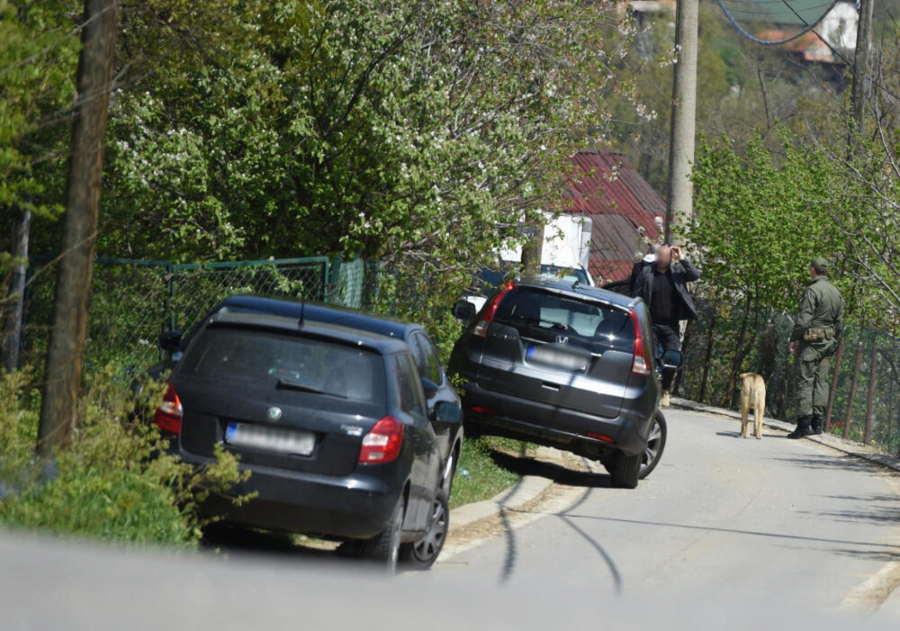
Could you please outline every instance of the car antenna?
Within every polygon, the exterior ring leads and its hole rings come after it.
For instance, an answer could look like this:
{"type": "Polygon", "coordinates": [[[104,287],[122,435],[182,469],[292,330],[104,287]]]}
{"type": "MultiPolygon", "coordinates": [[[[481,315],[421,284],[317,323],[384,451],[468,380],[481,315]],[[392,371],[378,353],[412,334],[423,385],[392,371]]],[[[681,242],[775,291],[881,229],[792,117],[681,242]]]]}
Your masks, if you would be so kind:
{"type": "Polygon", "coordinates": [[[573,282],[572,289],[574,290],[578,289],[580,284],[578,279],[577,279],[573,282]]]}

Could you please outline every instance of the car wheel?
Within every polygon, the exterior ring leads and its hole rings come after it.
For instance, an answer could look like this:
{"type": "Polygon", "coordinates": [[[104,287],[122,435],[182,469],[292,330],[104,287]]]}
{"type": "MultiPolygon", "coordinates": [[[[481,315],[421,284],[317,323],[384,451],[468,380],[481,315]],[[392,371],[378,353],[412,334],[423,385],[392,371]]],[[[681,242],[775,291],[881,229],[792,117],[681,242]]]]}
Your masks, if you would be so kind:
{"type": "Polygon", "coordinates": [[[373,539],[366,541],[362,544],[363,556],[384,568],[390,576],[395,575],[399,555],[402,526],[405,509],[405,501],[402,496],[391,516],[389,523],[383,532],[373,539]]]}
{"type": "Polygon", "coordinates": [[[427,570],[432,566],[442,551],[449,529],[449,506],[446,497],[443,493],[439,493],[433,503],[427,532],[418,541],[401,545],[400,556],[404,563],[409,565],[410,569],[427,570]]]}
{"type": "Polygon", "coordinates": [[[645,479],[656,468],[662,457],[666,443],[667,437],[667,425],[666,420],[662,412],[657,411],[652,422],[646,448],[642,455],[639,479],[645,479]]]}
{"type": "Polygon", "coordinates": [[[643,453],[632,456],[628,456],[624,454],[617,455],[611,462],[610,472],[613,486],[619,488],[633,489],[637,487],[640,478],[641,462],[643,453]]]}

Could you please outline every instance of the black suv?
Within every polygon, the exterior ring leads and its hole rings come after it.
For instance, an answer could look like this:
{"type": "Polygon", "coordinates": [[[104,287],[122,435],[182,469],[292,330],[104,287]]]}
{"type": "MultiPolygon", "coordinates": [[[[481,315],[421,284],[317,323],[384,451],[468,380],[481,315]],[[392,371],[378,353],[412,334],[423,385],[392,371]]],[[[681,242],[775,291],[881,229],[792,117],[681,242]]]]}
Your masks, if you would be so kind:
{"type": "Polygon", "coordinates": [[[467,433],[487,433],[522,439],[567,450],[602,462],[610,472],[615,486],[633,488],[657,463],[663,449],[648,450],[648,442],[659,439],[658,406],[661,389],[654,358],[651,325],[648,310],[641,300],[565,281],[536,280],[527,282],[511,282],[501,286],[473,320],[453,350],[449,370],[465,379],[464,401],[467,433]]]}

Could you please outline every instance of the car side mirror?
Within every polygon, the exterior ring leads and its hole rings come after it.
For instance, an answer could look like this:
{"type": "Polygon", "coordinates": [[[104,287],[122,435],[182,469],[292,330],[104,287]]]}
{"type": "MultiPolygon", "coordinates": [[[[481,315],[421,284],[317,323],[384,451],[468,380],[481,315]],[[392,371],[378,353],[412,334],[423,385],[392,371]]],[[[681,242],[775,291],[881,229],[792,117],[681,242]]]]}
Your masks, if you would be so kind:
{"type": "Polygon", "coordinates": [[[429,379],[425,378],[422,378],[421,381],[422,386],[426,399],[431,399],[437,392],[440,388],[440,386],[429,379]]]}
{"type": "Polygon", "coordinates": [[[165,351],[171,353],[177,351],[181,344],[183,335],[182,331],[178,330],[171,330],[160,334],[158,340],[160,348],[165,351]]]}
{"type": "Polygon", "coordinates": [[[459,423],[462,419],[462,411],[459,405],[448,401],[439,401],[435,407],[435,421],[442,423],[459,423]]]}
{"type": "Polygon", "coordinates": [[[452,312],[454,317],[461,322],[468,323],[476,317],[476,309],[474,304],[464,299],[460,299],[454,306],[452,312]]]}
{"type": "Polygon", "coordinates": [[[675,370],[679,368],[683,365],[684,359],[683,353],[679,351],[670,349],[664,352],[660,360],[664,368],[668,370],[675,370]]]}

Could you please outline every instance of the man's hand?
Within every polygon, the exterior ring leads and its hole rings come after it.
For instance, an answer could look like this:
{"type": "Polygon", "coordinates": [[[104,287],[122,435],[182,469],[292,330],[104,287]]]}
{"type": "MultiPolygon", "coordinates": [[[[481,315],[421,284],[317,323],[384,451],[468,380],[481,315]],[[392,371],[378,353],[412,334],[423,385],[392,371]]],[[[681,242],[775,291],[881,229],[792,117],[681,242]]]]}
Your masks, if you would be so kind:
{"type": "Polygon", "coordinates": [[[672,257],[676,260],[683,258],[683,251],[681,247],[673,246],[671,249],[672,257]]]}
{"type": "Polygon", "coordinates": [[[792,354],[795,352],[797,346],[797,342],[792,340],[789,344],[789,353],[792,354]]]}

